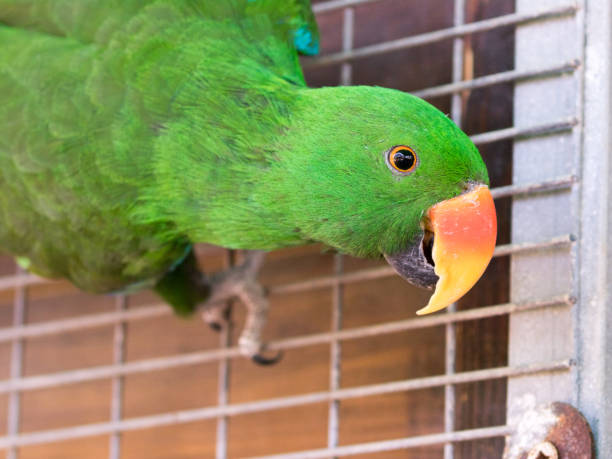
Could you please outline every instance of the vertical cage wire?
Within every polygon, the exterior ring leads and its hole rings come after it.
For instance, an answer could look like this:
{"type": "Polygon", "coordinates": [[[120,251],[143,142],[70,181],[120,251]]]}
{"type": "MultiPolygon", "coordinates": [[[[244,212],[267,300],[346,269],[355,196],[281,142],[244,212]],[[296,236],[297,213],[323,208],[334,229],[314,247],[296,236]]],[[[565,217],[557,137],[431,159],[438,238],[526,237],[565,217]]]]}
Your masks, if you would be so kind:
{"type": "MultiPolygon", "coordinates": [[[[18,435],[20,429],[21,413],[21,395],[19,390],[9,392],[8,408],[7,431],[7,435],[18,435]]],[[[27,287],[22,285],[15,288],[14,292],[13,311],[13,327],[20,327],[24,325],[27,305],[27,287]]],[[[19,339],[12,342],[10,365],[10,376],[11,380],[18,380],[23,377],[24,355],[24,343],[23,339],[19,339]]],[[[7,450],[7,459],[18,459],[19,455],[18,448],[14,446],[7,450]]],[[[21,267],[17,267],[16,275],[23,275],[24,271],[21,267]]]]}
{"type": "MultiPolygon", "coordinates": [[[[334,259],[334,273],[338,278],[332,289],[332,332],[339,331],[342,327],[343,303],[344,290],[341,278],[344,271],[344,258],[342,254],[335,254],[334,259]]],[[[342,360],[341,344],[339,340],[333,340],[330,344],[330,390],[335,391],[341,388],[342,360]]],[[[332,399],[329,404],[328,423],[328,448],[336,448],[339,444],[340,410],[340,400],[332,399]]],[[[343,10],[342,31],[342,51],[349,51],[353,48],[354,30],[354,10],[351,6],[343,10]]],[[[340,85],[350,85],[352,81],[352,65],[344,62],[341,67],[340,80],[340,85]]]]}
{"type": "MultiPolygon", "coordinates": [[[[456,370],[456,348],[457,344],[456,327],[455,323],[449,322],[445,327],[445,372],[447,375],[454,374],[456,370]]],[[[451,384],[447,384],[444,388],[444,432],[449,433],[455,431],[456,393],[455,386],[451,384]]],[[[463,80],[464,66],[464,41],[463,37],[458,37],[453,40],[452,69],[452,83],[458,83],[463,80]]],[[[451,117],[458,127],[462,128],[463,106],[461,93],[454,93],[451,97],[451,117]]],[[[454,0],[453,23],[453,27],[458,27],[463,25],[465,20],[465,0],[454,0]]],[[[444,443],[444,459],[453,459],[455,455],[454,452],[454,447],[452,443],[444,443]]],[[[448,309],[447,313],[451,314],[457,310],[457,306],[454,302],[448,309]]]]}
{"type": "MultiPolygon", "coordinates": [[[[111,393],[111,407],[110,414],[111,422],[118,422],[122,419],[123,410],[124,376],[118,375],[112,378],[111,393]]],[[[113,361],[115,365],[122,365],[125,361],[125,346],[127,327],[126,323],[121,321],[115,324],[113,336],[113,361]]],[[[109,459],[121,459],[121,432],[117,431],[110,434],[109,445],[109,459]]],[[[124,295],[120,295],[116,297],[116,310],[121,313],[127,309],[128,298],[124,295]]]]}
{"type": "MultiPolygon", "coordinates": [[[[445,327],[445,372],[448,376],[454,374],[456,370],[456,324],[450,321],[445,327]]],[[[452,384],[446,384],[444,388],[444,432],[449,433],[455,431],[455,411],[456,413],[455,386],[452,384]]],[[[444,459],[454,459],[454,448],[452,443],[445,443],[444,448],[444,459]]],[[[456,303],[452,303],[447,313],[451,314],[456,311],[456,303]]]]}
{"type": "MultiPolygon", "coordinates": [[[[354,33],[354,10],[351,6],[343,10],[342,33],[342,50],[345,52],[349,52],[353,49],[354,33]]],[[[347,62],[342,64],[341,68],[340,85],[348,85],[352,84],[352,64],[347,62]]]]}
{"type": "MultiPolygon", "coordinates": [[[[340,399],[332,398],[329,403],[328,426],[328,448],[336,448],[339,444],[340,408],[340,399]]],[[[341,385],[341,344],[339,340],[333,340],[330,344],[330,389],[332,392],[340,389],[341,385]]],[[[343,297],[343,286],[340,280],[334,286],[332,290],[332,331],[339,331],[342,327],[343,297]]],[[[337,253],[334,258],[334,272],[338,275],[342,275],[344,264],[343,255],[337,253]]]]}
{"type": "MultiPolygon", "coordinates": [[[[230,379],[231,365],[229,358],[225,357],[219,361],[218,370],[218,387],[217,406],[226,406],[229,402],[230,379]]],[[[215,448],[216,459],[227,459],[229,419],[227,416],[221,416],[217,418],[216,433],[216,450],[215,448]]],[[[233,326],[231,318],[231,313],[232,305],[229,301],[227,307],[227,321],[220,332],[219,341],[221,349],[228,349],[231,345],[233,326]]],[[[224,268],[229,269],[235,265],[235,252],[231,250],[225,250],[224,268]]]]}

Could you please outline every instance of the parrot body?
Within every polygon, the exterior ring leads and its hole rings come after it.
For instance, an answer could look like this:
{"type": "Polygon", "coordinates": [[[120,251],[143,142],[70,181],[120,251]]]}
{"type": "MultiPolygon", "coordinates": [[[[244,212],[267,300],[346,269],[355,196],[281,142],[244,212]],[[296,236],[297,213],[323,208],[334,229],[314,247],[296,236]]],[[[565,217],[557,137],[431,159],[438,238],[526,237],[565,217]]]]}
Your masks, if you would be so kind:
{"type": "Polygon", "coordinates": [[[199,239],[223,244],[224,237],[213,237],[206,225],[224,204],[227,192],[231,195],[260,177],[251,173],[251,180],[237,169],[266,163],[265,151],[252,151],[284,125],[272,125],[288,108],[282,98],[287,86],[304,85],[296,55],[285,42],[283,27],[275,33],[269,16],[260,14],[254,5],[227,2],[225,9],[214,2],[82,2],[75,8],[75,2],[0,2],[0,10],[0,62],[0,216],[0,247],[18,255],[28,268],[47,277],[66,277],[85,290],[100,292],[121,290],[131,285],[152,285],[189,251],[191,230],[197,226],[199,239]],[[190,169],[193,150],[199,150],[197,183],[182,183],[191,191],[179,198],[174,181],[190,169]],[[177,227],[170,214],[188,210],[191,229],[177,227]],[[255,116],[266,117],[257,127],[251,122],[255,116]],[[193,134],[205,142],[195,149],[193,134]],[[199,106],[197,118],[187,115],[199,106]]]}
{"type": "Polygon", "coordinates": [[[475,147],[450,119],[425,102],[398,91],[373,87],[307,88],[297,55],[317,52],[317,28],[307,0],[155,1],[0,0],[0,249],[14,254],[23,265],[42,276],[67,278],[82,289],[94,292],[114,292],[154,286],[180,312],[190,311],[206,294],[189,288],[197,271],[191,247],[194,242],[205,242],[230,248],[270,250],[317,240],[351,255],[373,257],[399,253],[423,234],[423,218],[432,205],[461,195],[474,183],[488,184],[486,169],[475,147]],[[403,162],[412,154],[412,169],[391,168],[388,150],[399,145],[410,146],[400,152],[403,162]]]}

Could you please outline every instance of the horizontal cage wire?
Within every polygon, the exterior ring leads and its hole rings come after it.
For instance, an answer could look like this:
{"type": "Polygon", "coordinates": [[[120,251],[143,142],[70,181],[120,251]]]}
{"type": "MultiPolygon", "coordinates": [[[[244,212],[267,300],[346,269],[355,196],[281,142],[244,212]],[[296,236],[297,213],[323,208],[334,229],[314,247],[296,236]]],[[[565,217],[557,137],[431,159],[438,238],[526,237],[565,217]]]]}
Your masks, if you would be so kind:
{"type": "MultiPolygon", "coordinates": [[[[436,315],[347,326],[346,313],[350,307],[346,298],[346,289],[372,281],[381,281],[397,275],[391,267],[379,265],[347,269],[347,256],[334,255],[332,272],[326,275],[269,285],[271,299],[323,291],[330,293],[329,331],[291,335],[270,340],[266,346],[269,351],[301,350],[318,345],[326,346],[329,354],[327,389],[286,396],[268,397],[252,401],[233,401],[233,367],[240,355],[232,322],[219,334],[217,347],[162,356],[129,359],[128,344],[131,327],[173,314],[169,307],[155,301],[131,307],[130,297],[117,296],[114,310],[30,323],[26,320],[30,289],[52,286],[54,282],[21,271],[0,277],[0,292],[14,292],[12,325],[0,328],[0,342],[11,346],[10,373],[0,381],[0,393],[8,397],[6,435],[0,438],[0,448],[7,450],[7,458],[18,458],[21,448],[103,435],[107,436],[108,456],[112,459],[127,457],[122,445],[124,433],[209,420],[215,420],[215,455],[218,459],[231,457],[231,421],[239,416],[276,410],[325,404],[326,440],[320,446],[282,453],[252,456],[260,458],[328,458],[439,446],[443,458],[464,457],[454,447],[457,443],[503,437],[514,432],[510,424],[462,428],[458,423],[458,386],[495,380],[508,380],[529,375],[570,372],[576,364],[572,357],[526,365],[507,365],[465,370],[457,366],[459,326],[482,320],[509,316],[527,311],[569,309],[577,302],[572,293],[531,301],[508,301],[464,309],[453,307],[448,312],[436,315]],[[360,339],[388,336],[408,331],[429,330],[437,327],[444,328],[444,365],[441,373],[380,383],[367,383],[344,387],[345,346],[360,339]],[[412,434],[404,437],[375,441],[343,442],[343,403],[363,398],[432,389],[441,388],[444,407],[440,432],[412,434]],[[213,405],[139,416],[129,416],[125,408],[126,378],[158,371],[191,368],[204,363],[217,364],[215,401],[213,405]],[[110,381],[109,420],[26,432],[21,430],[23,397],[36,391],[96,381],[110,381]],[[32,375],[24,370],[27,341],[105,328],[112,327],[112,363],[32,375]]],[[[578,58],[539,68],[506,70],[484,75],[464,75],[467,41],[475,35],[524,25],[576,17],[578,9],[575,3],[542,9],[531,13],[510,13],[470,22],[466,21],[466,0],[454,0],[451,26],[372,44],[361,45],[357,16],[358,7],[382,5],[387,0],[333,0],[314,3],[313,8],[320,20],[339,13],[341,49],[302,61],[306,74],[332,68],[339,84],[354,84],[358,64],[368,58],[441,43],[452,43],[452,74],[449,82],[411,91],[415,95],[430,100],[442,97],[450,97],[450,116],[463,128],[466,121],[464,95],[468,92],[533,81],[552,81],[573,76],[582,65],[578,58]]],[[[480,147],[501,142],[524,142],[572,133],[581,124],[577,114],[541,124],[507,127],[471,134],[472,141],[480,147]]],[[[573,173],[535,182],[493,186],[491,191],[496,201],[571,192],[578,179],[573,173]]],[[[518,243],[502,243],[495,248],[494,258],[501,258],[521,254],[572,250],[576,239],[575,234],[559,234],[549,238],[518,243]]],[[[228,267],[235,263],[236,252],[226,251],[223,266],[228,267]]],[[[200,258],[219,253],[217,249],[203,247],[199,252],[200,258]]]]}

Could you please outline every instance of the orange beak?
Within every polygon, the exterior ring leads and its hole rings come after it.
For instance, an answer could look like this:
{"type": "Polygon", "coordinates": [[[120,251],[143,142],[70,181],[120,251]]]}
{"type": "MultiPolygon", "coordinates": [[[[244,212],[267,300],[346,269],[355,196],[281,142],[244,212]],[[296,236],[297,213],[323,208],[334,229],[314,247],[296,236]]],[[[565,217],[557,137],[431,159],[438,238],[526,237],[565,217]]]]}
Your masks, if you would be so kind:
{"type": "Polygon", "coordinates": [[[497,233],[496,214],[492,196],[486,185],[475,185],[471,190],[459,196],[439,203],[430,208],[427,215],[429,222],[428,228],[434,235],[432,254],[435,273],[438,277],[434,293],[425,307],[416,312],[420,315],[427,314],[445,308],[463,296],[478,280],[483,274],[493,255],[497,233]]]}

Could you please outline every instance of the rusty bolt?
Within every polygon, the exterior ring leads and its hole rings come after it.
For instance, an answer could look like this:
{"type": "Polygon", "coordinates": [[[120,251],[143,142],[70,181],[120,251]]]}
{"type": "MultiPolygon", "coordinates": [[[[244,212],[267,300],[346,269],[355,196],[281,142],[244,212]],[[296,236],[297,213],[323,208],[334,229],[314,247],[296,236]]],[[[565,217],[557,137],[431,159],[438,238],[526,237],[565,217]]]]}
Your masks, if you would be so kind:
{"type": "Polygon", "coordinates": [[[557,449],[550,441],[546,441],[539,444],[530,450],[527,459],[559,459],[559,455],[557,449]]]}
{"type": "Polygon", "coordinates": [[[562,402],[556,402],[527,410],[517,425],[518,434],[509,437],[504,454],[504,459],[594,459],[592,435],[588,423],[580,413],[570,405],[562,402]]]}

